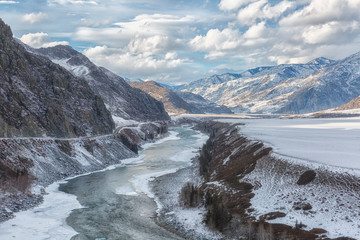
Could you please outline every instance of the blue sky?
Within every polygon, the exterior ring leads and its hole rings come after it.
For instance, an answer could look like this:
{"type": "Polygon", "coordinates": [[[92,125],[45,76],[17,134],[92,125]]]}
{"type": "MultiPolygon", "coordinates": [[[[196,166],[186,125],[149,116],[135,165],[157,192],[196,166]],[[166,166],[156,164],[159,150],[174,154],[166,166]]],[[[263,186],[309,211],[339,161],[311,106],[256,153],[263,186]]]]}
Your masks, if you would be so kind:
{"type": "Polygon", "coordinates": [[[304,63],[317,57],[323,56],[334,59],[341,59],[360,50],[360,0],[219,0],[181,1],[159,0],[155,1],[135,0],[43,0],[35,1],[23,0],[4,1],[0,0],[0,17],[11,26],[15,37],[34,47],[47,47],[59,44],[68,44],[82,52],[98,65],[106,67],[124,77],[135,79],[149,79],[169,84],[177,84],[195,80],[206,76],[228,72],[237,73],[253,67],[289,63],[304,63]]]}

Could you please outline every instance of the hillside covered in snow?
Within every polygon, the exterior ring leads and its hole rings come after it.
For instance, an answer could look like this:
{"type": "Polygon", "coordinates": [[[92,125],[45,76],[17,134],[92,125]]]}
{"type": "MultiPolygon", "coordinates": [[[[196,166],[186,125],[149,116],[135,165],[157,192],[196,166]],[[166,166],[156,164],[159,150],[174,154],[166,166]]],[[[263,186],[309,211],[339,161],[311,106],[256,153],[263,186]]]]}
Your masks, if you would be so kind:
{"type": "Polygon", "coordinates": [[[335,61],[324,58],[319,58],[304,64],[286,64],[270,67],[264,67],[248,70],[238,75],[230,74],[217,75],[180,86],[181,91],[189,91],[200,95],[207,99],[226,106],[230,108],[237,113],[289,113],[293,114],[313,112],[335,107],[337,107],[360,95],[360,74],[359,70],[360,60],[360,55],[357,53],[339,61],[335,61]]]}

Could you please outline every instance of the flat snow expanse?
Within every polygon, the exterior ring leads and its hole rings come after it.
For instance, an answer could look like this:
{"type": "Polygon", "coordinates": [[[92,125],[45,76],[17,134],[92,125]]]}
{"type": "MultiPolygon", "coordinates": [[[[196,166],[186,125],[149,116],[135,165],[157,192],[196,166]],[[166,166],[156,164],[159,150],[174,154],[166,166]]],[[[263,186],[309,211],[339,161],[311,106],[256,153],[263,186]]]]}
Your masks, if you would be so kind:
{"type": "Polygon", "coordinates": [[[333,118],[331,119],[242,119],[236,120],[232,119],[220,120],[224,122],[234,122],[245,123],[245,125],[240,127],[240,132],[252,139],[260,140],[268,146],[272,147],[275,154],[279,154],[283,157],[314,162],[337,167],[356,169],[360,170],[360,118],[343,118],[339,119],[333,118]]]}
{"type": "MultiPolygon", "coordinates": [[[[305,229],[322,228],[328,231],[327,236],[333,238],[344,236],[360,239],[360,216],[359,194],[356,189],[352,189],[351,183],[348,187],[341,185],[342,178],[336,179],[340,185],[328,183],[318,185],[313,183],[302,186],[295,184],[299,176],[278,174],[276,168],[270,163],[269,167],[261,166],[246,176],[245,180],[255,185],[261,186],[254,190],[255,195],[251,200],[251,205],[255,210],[250,214],[257,218],[266,213],[278,211],[286,213],[285,217],[272,220],[269,222],[286,224],[292,226],[298,221],[306,225],[305,229]],[[310,203],[312,207],[311,211],[296,210],[293,205],[297,202],[305,202],[310,203]]],[[[246,123],[239,126],[240,133],[245,134],[248,138],[261,141],[273,148],[273,154],[276,158],[296,163],[296,165],[304,165],[316,170],[329,170],[335,173],[345,173],[345,177],[352,175],[360,176],[360,118],[345,118],[341,119],[256,119],[220,120],[227,122],[246,123]]]]}

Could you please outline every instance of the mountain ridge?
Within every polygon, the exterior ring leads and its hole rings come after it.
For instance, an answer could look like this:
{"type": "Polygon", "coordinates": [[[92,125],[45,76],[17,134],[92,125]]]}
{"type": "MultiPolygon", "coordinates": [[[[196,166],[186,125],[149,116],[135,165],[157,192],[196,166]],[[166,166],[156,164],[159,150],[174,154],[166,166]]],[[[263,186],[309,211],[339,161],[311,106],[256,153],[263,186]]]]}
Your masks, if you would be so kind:
{"type": "Polygon", "coordinates": [[[66,70],[44,57],[30,53],[14,39],[10,27],[0,19],[0,103],[0,136],[4,137],[25,136],[45,136],[68,137],[85,136],[111,133],[114,128],[114,123],[101,98],[94,94],[88,85],[83,79],[75,77],[66,70]]]}
{"type": "Polygon", "coordinates": [[[106,105],[106,106],[113,116],[122,118],[127,120],[146,121],[169,120],[169,117],[164,108],[162,103],[156,100],[146,93],[138,89],[133,88],[121,77],[103,67],[99,67],[90,61],[86,56],[69,46],[58,45],[54,47],[35,49],[30,49],[30,51],[48,58],[55,63],[65,68],[76,76],[84,78],[94,92],[102,97],[106,105]]]}
{"type": "Polygon", "coordinates": [[[215,79],[223,75],[223,80],[211,82],[211,78],[201,79],[193,82],[181,87],[181,91],[188,91],[200,95],[206,99],[221,105],[225,105],[237,113],[270,113],[293,114],[313,112],[330,108],[337,107],[349,101],[360,94],[358,80],[360,73],[356,70],[360,61],[360,53],[355,53],[347,58],[336,61],[328,59],[323,57],[317,58],[305,64],[285,64],[269,67],[261,67],[248,70],[240,74],[240,78],[227,80],[230,75],[225,74],[221,75],[214,75],[215,79]]]}

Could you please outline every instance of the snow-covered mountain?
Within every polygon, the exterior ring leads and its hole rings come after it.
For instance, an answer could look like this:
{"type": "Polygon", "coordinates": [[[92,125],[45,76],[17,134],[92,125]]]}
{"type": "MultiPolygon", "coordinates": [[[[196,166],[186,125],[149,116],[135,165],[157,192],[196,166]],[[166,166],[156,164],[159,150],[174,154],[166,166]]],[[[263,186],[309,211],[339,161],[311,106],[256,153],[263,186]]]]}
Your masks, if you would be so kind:
{"type": "Polygon", "coordinates": [[[177,95],[181,97],[183,99],[189,104],[196,106],[197,109],[199,109],[199,113],[203,113],[218,114],[233,114],[233,112],[228,108],[224,106],[220,106],[210,101],[205,99],[199,95],[188,92],[175,91],[177,95]]]}
{"type": "Polygon", "coordinates": [[[289,112],[300,113],[313,112],[330,108],[337,107],[348,102],[356,97],[360,95],[360,52],[328,65],[319,71],[305,78],[301,79],[302,83],[303,83],[300,88],[289,96],[287,102],[277,111],[283,113],[289,112]]]}
{"type": "Polygon", "coordinates": [[[183,90],[192,91],[198,88],[204,88],[219,84],[242,77],[242,74],[238,74],[227,73],[219,75],[214,75],[206,78],[194,81],[188,84],[181,85],[173,87],[174,89],[179,90],[183,90]]]}
{"type": "Polygon", "coordinates": [[[317,58],[305,64],[286,64],[270,67],[263,67],[248,70],[236,76],[236,79],[231,79],[235,75],[227,74],[223,74],[219,81],[219,76],[200,80],[190,83],[181,87],[181,91],[189,91],[193,93],[198,94],[209,100],[228,107],[237,112],[268,113],[303,113],[317,111],[338,106],[347,102],[359,95],[360,95],[359,80],[359,66],[360,58],[358,53],[340,61],[335,61],[324,58],[317,58]]]}
{"type": "Polygon", "coordinates": [[[103,98],[106,106],[114,117],[119,118],[143,121],[168,120],[169,118],[161,102],[156,100],[146,93],[138,89],[133,88],[121,77],[102,67],[98,67],[82,54],[69,46],[58,45],[58,46],[47,48],[34,49],[28,48],[28,50],[47,57],[54,62],[65,68],[76,76],[84,78],[88,83],[92,90],[103,98]]]}

